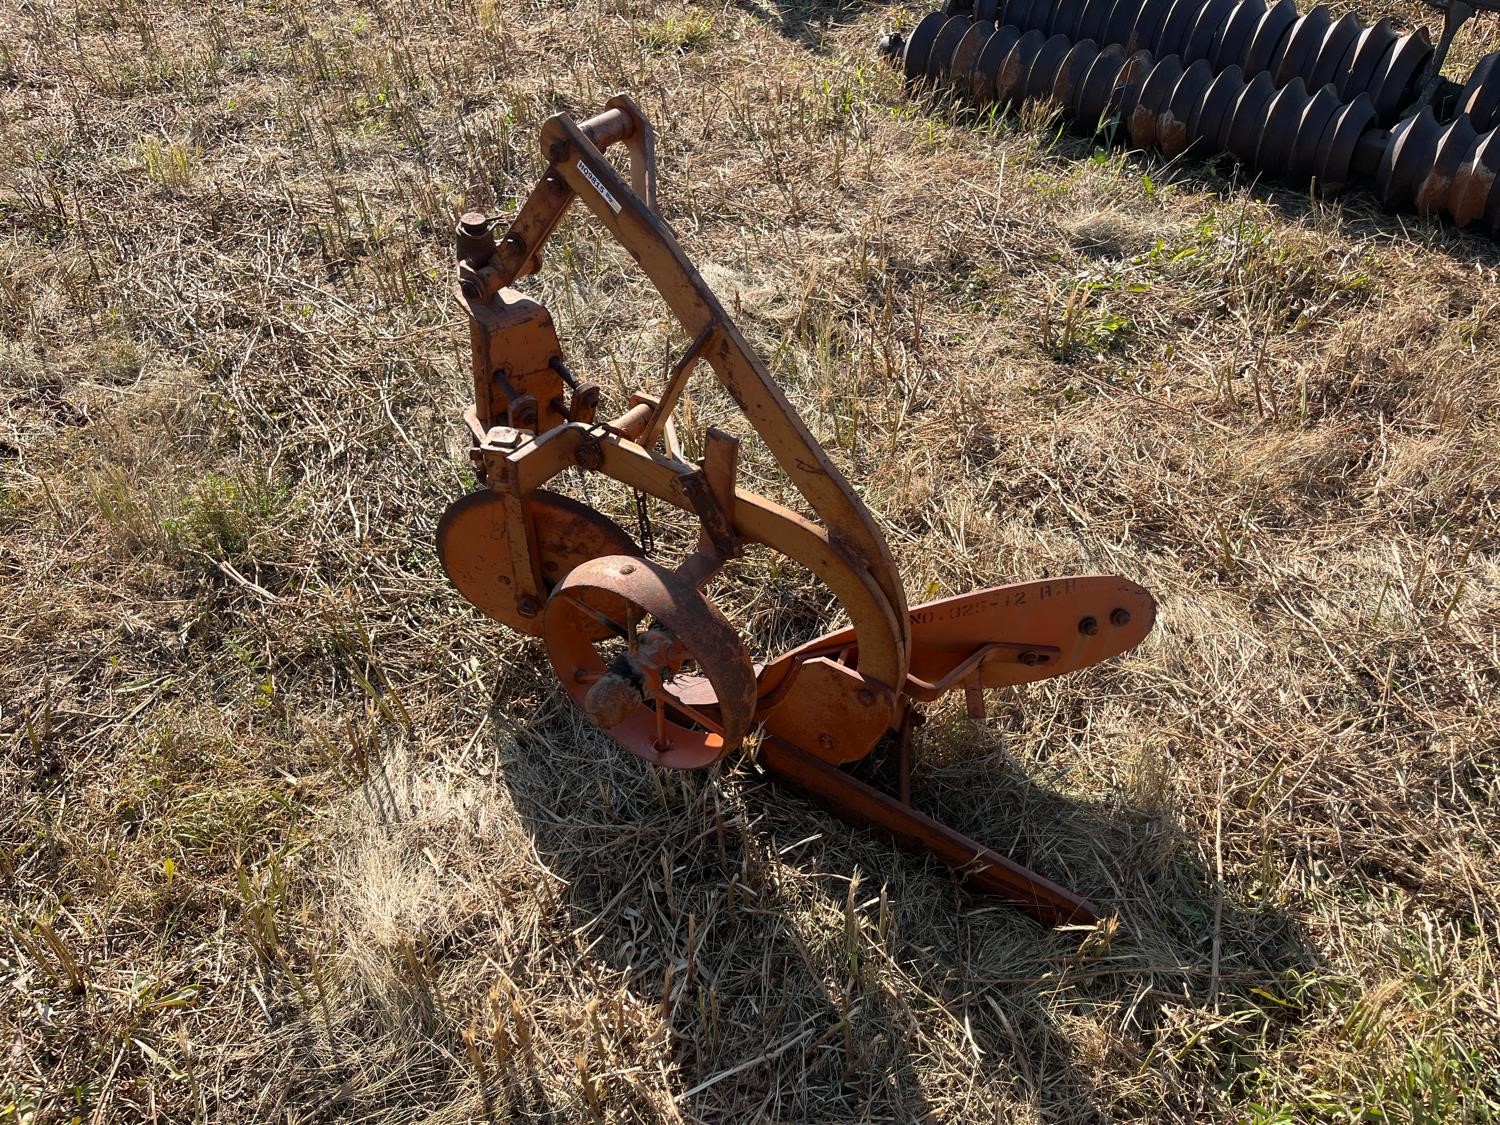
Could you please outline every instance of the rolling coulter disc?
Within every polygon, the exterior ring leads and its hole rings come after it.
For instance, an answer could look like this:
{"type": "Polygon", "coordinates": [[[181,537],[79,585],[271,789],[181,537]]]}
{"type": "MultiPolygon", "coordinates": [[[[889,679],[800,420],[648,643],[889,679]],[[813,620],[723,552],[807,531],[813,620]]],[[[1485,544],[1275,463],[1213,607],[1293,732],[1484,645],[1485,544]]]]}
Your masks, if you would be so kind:
{"type": "MultiPolygon", "coordinates": [[[[439,521],[436,534],[437,553],[447,575],[463,596],[489,617],[528,635],[542,635],[541,603],[530,605],[519,592],[510,549],[508,508],[499,493],[484,489],[468,494],[450,504],[439,521]]],[[[583,504],[541,488],[526,498],[526,508],[533,522],[544,587],[549,589],[581,563],[605,555],[640,555],[642,551],[626,531],[611,520],[583,504]]],[[[607,634],[596,626],[592,635],[601,637],[607,634]]],[[[622,607],[611,607],[615,613],[624,613],[622,607]]]]}

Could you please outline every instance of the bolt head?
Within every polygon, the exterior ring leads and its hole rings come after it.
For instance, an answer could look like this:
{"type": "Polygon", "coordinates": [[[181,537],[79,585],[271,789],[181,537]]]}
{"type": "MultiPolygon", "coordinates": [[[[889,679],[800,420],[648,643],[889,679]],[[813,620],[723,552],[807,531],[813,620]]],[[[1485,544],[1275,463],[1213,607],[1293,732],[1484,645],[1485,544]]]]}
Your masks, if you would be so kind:
{"type": "Polygon", "coordinates": [[[875,700],[875,694],[870,688],[861,688],[858,692],[858,698],[861,703],[866,706],[870,706],[874,704],[875,700]]]}
{"type": "Polygon", "coordinates": [[[834,747],[835,741],[831,735],[827,733],[821,733],[818,737],[819,746],[826,751],[831,751],[834,747]]]}
{"type": "Polygon", "coordinates": [[[1040,662],[1040,655],[1033,651],[1024,651],[1018,654],[1018,660],[1024,665],[1033,666],[1040,662]]]}
{"type": "Polygon", "coordinates": [[[1128,625],[1131,620],[1131,615],[1128,610],[1121,608],[1116,608],[1111,612],[1110,619],[1111,623],[1117,627],[1128,625]]]}
{"type": "Polygon", "coordinates": [[[619,568],[619,573],[622,575],[629,575],[634,573],[636,569],[635,564],[625,564],[619,568]]]}
{"type": "Polygon", "coordinates": [[[1099,629],[1098,621],[1092,616],[1085,616],[1080,621],[1078,626],[1079,632],[1085,635],[1092,636],[1097,634],[1099,629]]]}
{"type": "Polygon", "coordinates": [[[517,601],[516,608],[518,613],[522,616],[528,618],[534,617],[541,611],[541,604],[538,598],[530,594],[521,596],[517,601]]]}

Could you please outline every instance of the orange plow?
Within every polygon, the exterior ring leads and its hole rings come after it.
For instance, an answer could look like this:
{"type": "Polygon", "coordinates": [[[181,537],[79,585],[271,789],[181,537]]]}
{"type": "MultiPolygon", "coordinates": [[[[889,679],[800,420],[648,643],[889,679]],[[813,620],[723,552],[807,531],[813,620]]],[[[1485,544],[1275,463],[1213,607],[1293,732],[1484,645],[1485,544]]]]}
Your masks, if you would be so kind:
{"type": "Polygon", "coordinates": [[[557,114],[542,129],[546,173],[502,236],[482,213],[465,214],[458,228],[457,292],[471,320],[476,401],[465,414],[481,489],[452,503],[437,528],[438,555],[458,590],[488,617],[542,639],[555,672],[578,707],[625,750],[663,768],[704,768],[747,742],[771,777],[808,795],[844,819],[880,831],[911,850],[930,855],[1049,924],[1091,922],[1097,911],[1089,902],[913,809],[910,802],[911,739],[922,706],[955,689],[965,691],[971,713],[983,715],[983,689],[1033,682],[1098,663],[1135,647],[1153,627],[1156,606],[1148,591],[1118,576],[1068,577],[987,589],[910,608],[885,540],[860,499],[812,436],[657,213],[652,126],[627,96],[585,122],[557,114]],[[543,246],[574,201],[581,200],[642,267],[691,342],[660,386],[635,393],[626,412],[608,422],[596,418],[600,394],[567,366],[548,310],[510,286],[540,268],[543,246]],[[702,591],[749,544],[764,545],[803,566],[832,592],[852,624],[757,666],[738,631],[702,591]],[[689,461],[678,450],[671,418],[684,388],[700,362],[710,368],[812,513],[810,519],[737,486],[738,438],[709,427],[700,459],[689,461]],[[603,475],[697,518],[698,544],[677,566],[667,566],[604,514],[545,487],[569,469],[603,475]],[[882,792],[843,769],[884,743],[897,754],[897,792],[882,792]],[[623,145],[631,158],[628,180],[603,155],[611,145],[623,145]]]}

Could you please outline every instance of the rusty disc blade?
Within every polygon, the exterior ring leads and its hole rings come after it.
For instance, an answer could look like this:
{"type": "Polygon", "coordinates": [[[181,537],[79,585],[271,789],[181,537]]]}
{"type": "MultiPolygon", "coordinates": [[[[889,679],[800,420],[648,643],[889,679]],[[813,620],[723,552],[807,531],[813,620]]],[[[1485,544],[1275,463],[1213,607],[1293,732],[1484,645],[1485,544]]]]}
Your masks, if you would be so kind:
{"type": "Polygon", "coordinates": [[[1478,140],[1469,159],[1457,172],[1450,193],[1449,210],[1454,222],[1463,228],[1484,217],[1487,204],[1493,199],[1500,200],[1500,190],[1497,186],[1497,174],[1500,170],[1500,127],[1495,127],[1478,140]]]}
{"type": "Polygon", "coordinates": [[[1212,69],[1207,60],[1200,60],[1185,70],[1172,93],[1167,109],[1159,116],[1157,125],[1158,145],[1165,156],[1173,158],[1188,151],[1200,135],[1197,131],[1199,117],[1204,106],[1205,97],[1213,79],[1212,69]]]}
{"type": "Polygon", "coordinates": [[[922,19],[907,38],[903,51],[902,59],[904,76],[908,85],[915,85],[926,77],[933,44],[939,31],[946,21],[946,17],[940,12],[932,12],[922,19]]]}
{"type": "Polygon", "coordinates": [[[1215,42],[1210,60],[1215,74],[1232,65],[1240,66],[1244,63],[1246,53],[1266,9],[1261,0],[1242,0],[1228,18],[1223,33],[1215,42]]]}
{"type": "Polygon", "coordinates": [[[1297,21],[1297,10],[1292,0],[1281,0],[1268,8],[1258,24],[1247,48],[1241,68],[1244,74],[1253,75],[1269,68],[1283,41],[1297,21]]]}
{"type": "MultiPolygon", "coordinates": [[[[500,494],[484,489],[467,494],[450,504],[439,521],[436,534],[437,555],[447,575],[463,596],[488,616],[528,635],[541,636],[541,604],[528,616],[518,606],[517,584],[512,562],[507,511],[500,494]]],[[[591,508],[553,492],[538,489],[527,498],[526,509],[532,519],[545,592],[580,564],[602,555],[640,555],[640,548],[623,528],[591,508]]],[[[596,627],[591,635],[601,637],[606,634],[596,627]]],[[[605,606],[605,612],[621,608],[605,606]]]]}
{"type": "Polygon", "coordinates": [[[1341,100],[1348,102],[1360,94],[1367,92],[1380,65],[1387,54],[1393,49],[1397,35],[1389,18],[1383,18],[1374,25],[1363,31],[1356,41],[1344,72],[1334,81],[1341,100]]]}
{"type": "Polygon", "coordinates": [[[1457,101],[1457,112],[1468,115],[1476,129],[1483,131],[1500,122],[1500,52],[1493,52],[1483,57],[1460,92],[1457,101]]]}
{"type": "Polygon", "coordinates": [[[1329,28],[1305,77],[1308,89],[1316,90],[1333,81],[1344,72],[1352,58],[1352,54],[1363,27],[1358,18],[1352,13],[1348,13],[1329,28]]]}

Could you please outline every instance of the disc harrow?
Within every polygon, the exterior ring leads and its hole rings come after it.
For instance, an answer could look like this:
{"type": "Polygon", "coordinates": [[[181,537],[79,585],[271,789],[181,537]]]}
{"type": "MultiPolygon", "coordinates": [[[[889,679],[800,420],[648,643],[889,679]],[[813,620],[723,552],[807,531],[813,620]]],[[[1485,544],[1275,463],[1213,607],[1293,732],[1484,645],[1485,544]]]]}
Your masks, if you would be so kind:
{"type": "MultiPolygon", "coordinates": [[[[1009,110],[1031,100],[1052,101],[1080,133],[1106,135],[1172,158],[1230,156],[1257,172],[1330,197],[1354,182],[1370,187],[1388,208],[1438,214],[1500,238],[1500,53],[1488,54],[1461,85],[1437,73],[1456,29],[1475,9],[1461,2],[1447,5],[1443,35],[1434,47],[1424,30],[1398,35],[1387,19],[1366,27],[1352,13],[1336,21],[1324,5],[1299,17],[1290,0],[1268,5],[1261,0],[978,0],[928,14],[905,39],[886,37],[881,49],[899,60],[909,84],[948,90],[983,108],[1009,110]]],[[[1481,0],[1487,10],[1500,10],[1500,0],[1481,0]]]]}
{"type": "MultiPolygon", "coordinates": [[[[914,809],[910,790],[913,738],[925,705],[962,690],[971,716],[984,715],[984,690],[1032,683],[1096,664],[1139,645],[1153,627],[1156,609],[1150,592],[1120,576],[1087,575],[1000,586],[910,607],[884,536],[855,491],[820,447],[657,213],[653,130],[635,103],[622,94],[587,121],[559,113],[542,126],[545,173],[502,236],[482,212],[463,215],[458,228],[456,291],[470,319],[475,398],[463,415],[480,489],[453,501],[437,526],[438,558],[459,592],[489,617],[542,641],[554,672],[582,713],[625,751],[658,767],[703,769],[744,745],[769,777],[828,806],[835,813],[953,867],[980,889],[1006,897],[1045,923],[1090,922],[1097,909],[1086,900],[914,809]],[[633,394],[623,414],[601,422],[599,387],[579,379],[564,360],[556,325],[545,308],[511,286],[541,269],[543,247],[575,200],[583,202],[642,267],[690,343],[661,382],[633,394]],[[704,589],[751,545],[762,545],[803,568],[837,600],[850,625],[761,662],[704,589]],[[737,486],[740,439],[712,426],[701,434],[702,457],[689,461],[675,437],[674,407],[698,366],[710,367],[809,513],[807,517],[737,486]],[[697,546],[676,562],[653,556],[644,516],[640,543],[608,516],[546,487],[569,470],[606,478],[698,518],[697,546]],[[880,789],[843,768],[883,749],[895,791],[880,789]],[[604,155],[618,144],[630,154],[628,180],[604,155]]],[[[1040,80],[1056,65],[1030,57],[1040,80]]],[[[1039,31],[1028,43],[1051,44],[1039,31]]]]}

